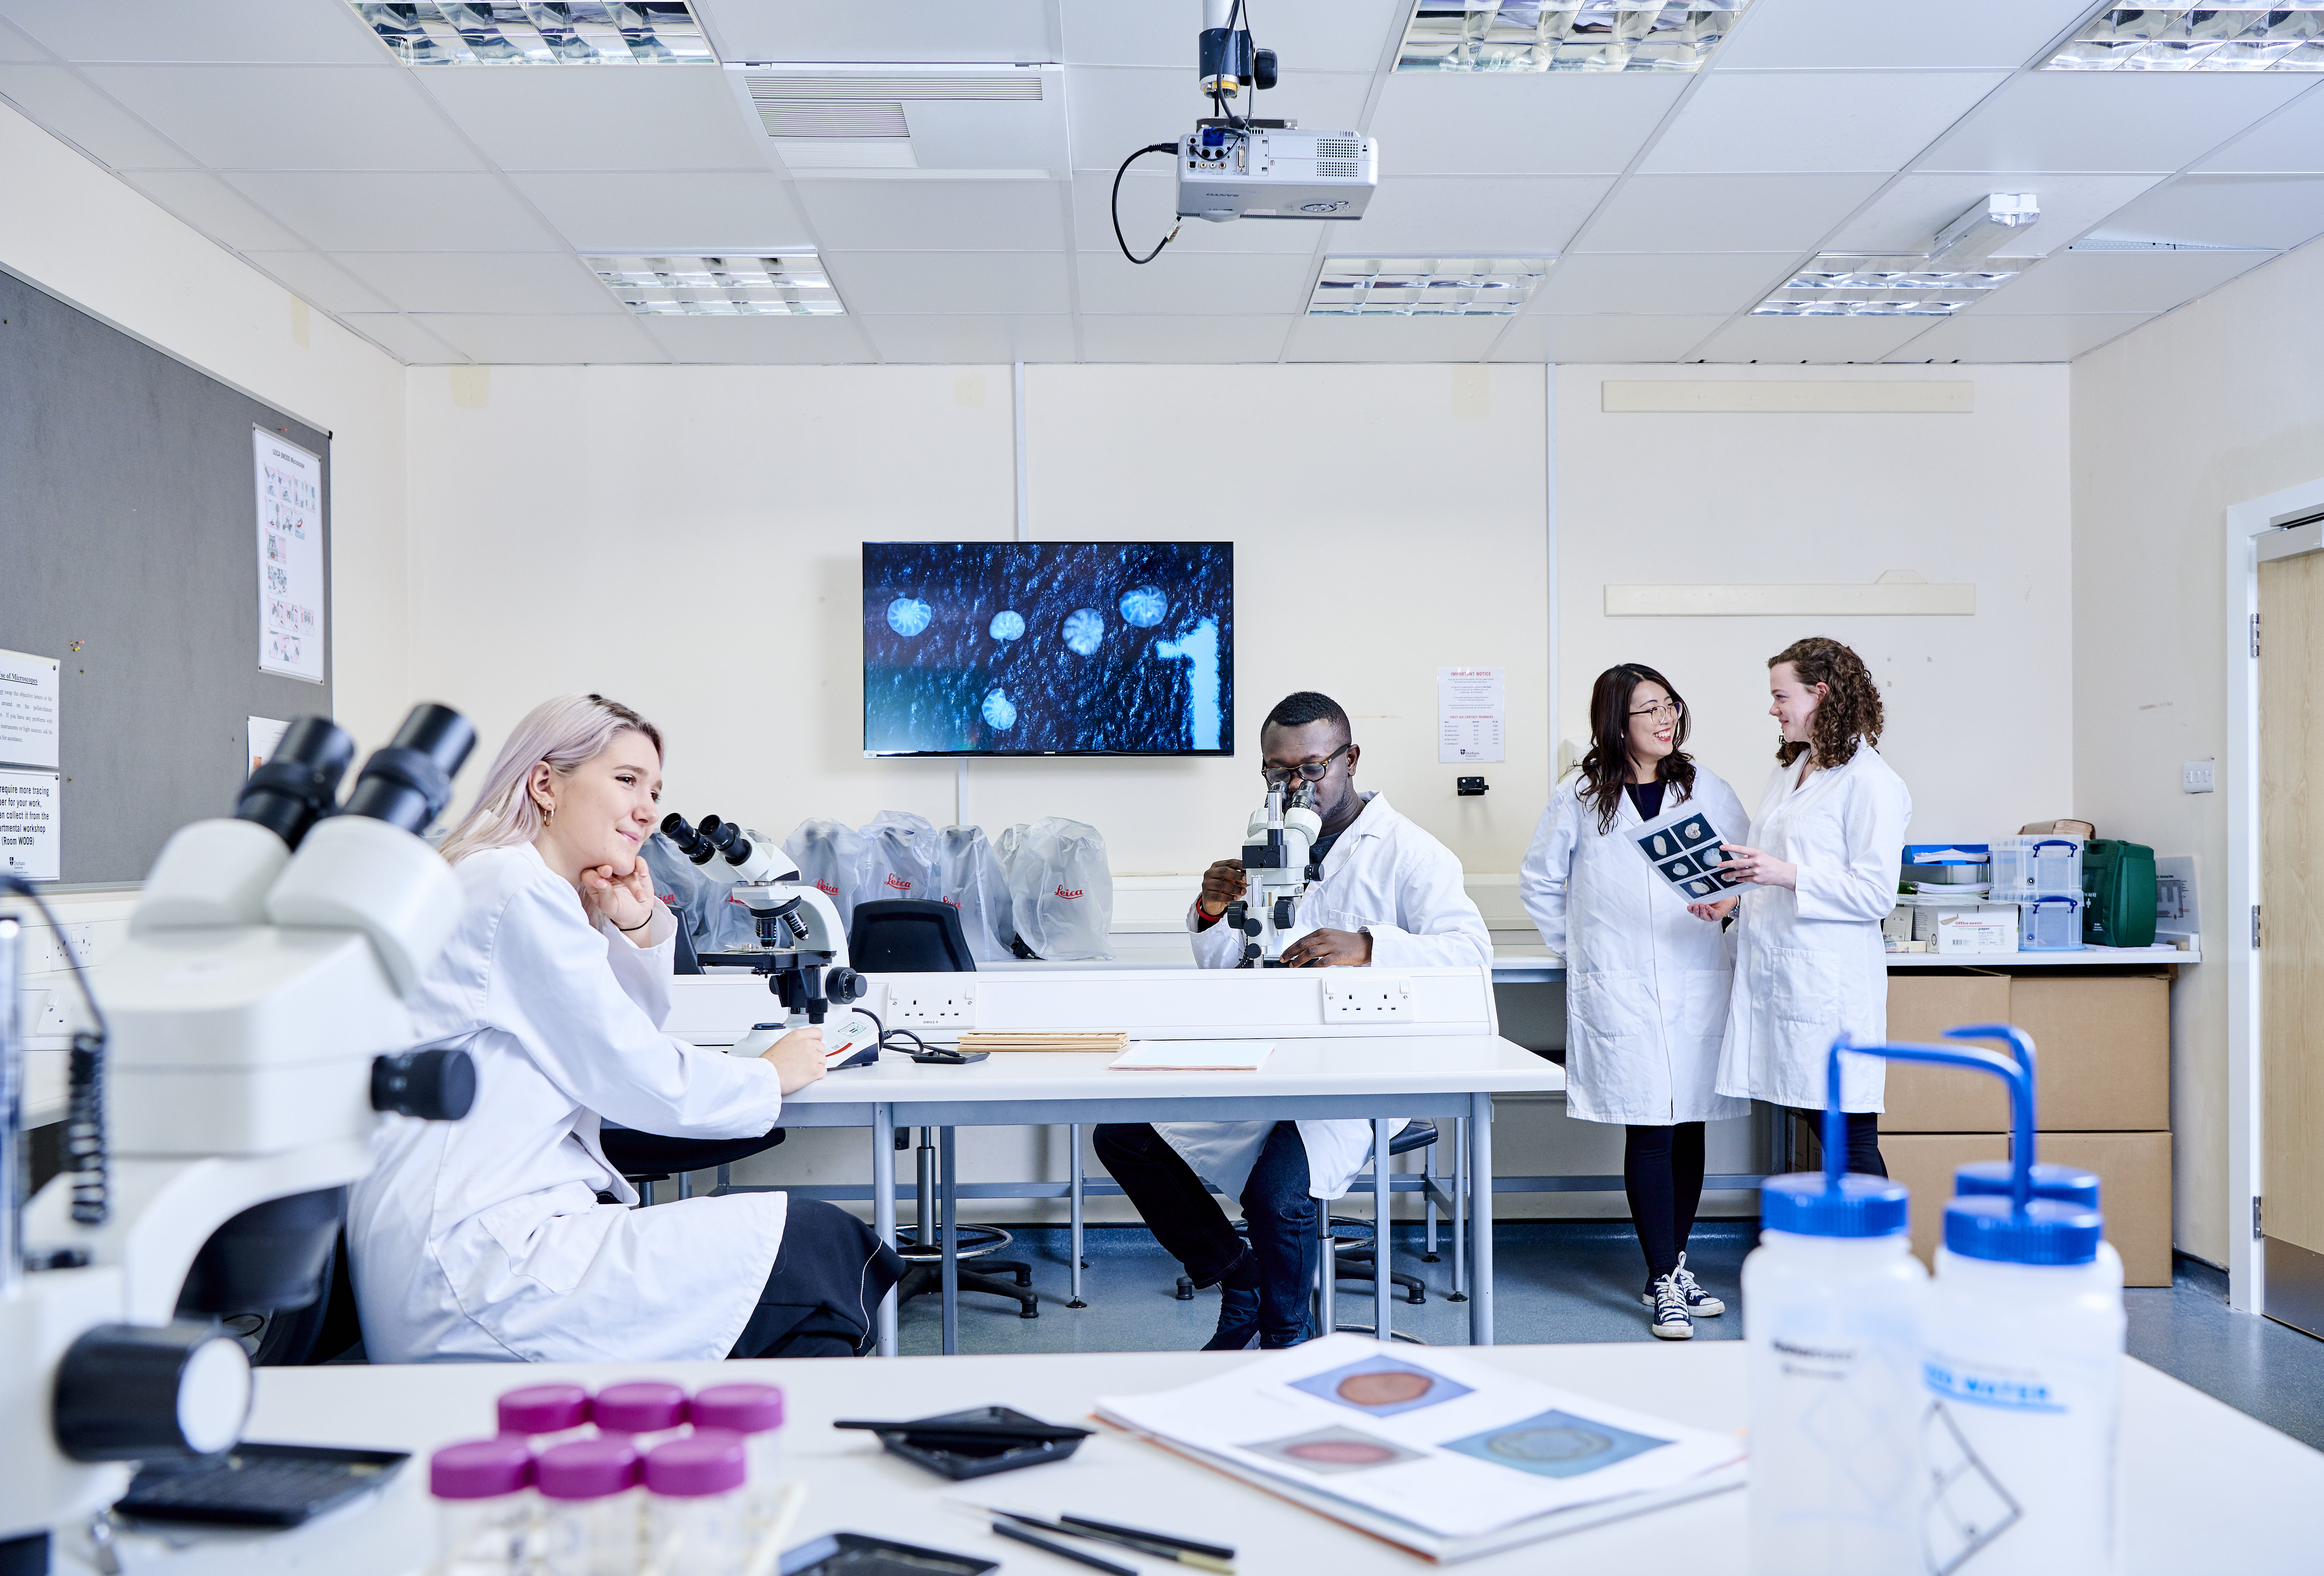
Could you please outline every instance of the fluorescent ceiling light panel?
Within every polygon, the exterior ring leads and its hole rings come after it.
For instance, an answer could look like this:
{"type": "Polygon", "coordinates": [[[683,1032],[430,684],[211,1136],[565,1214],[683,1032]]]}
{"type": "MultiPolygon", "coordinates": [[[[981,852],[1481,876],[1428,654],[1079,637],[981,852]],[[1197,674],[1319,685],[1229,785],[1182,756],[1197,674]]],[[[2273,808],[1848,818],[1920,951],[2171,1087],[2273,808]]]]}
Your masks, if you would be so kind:
{"type": "Polygon", "coordinates": [[[1399,52],[1397,71],[1693,71],[1703,66],[1751,0],[1417,0],[1399,52]]]}
{"type": "Polygon", "coordinates": [[[1752,315],[1794,317],[1950,317],[2022,272],[2026,261],[1987,257],[2012,233],[2039,219],[2038,201],[2034,194],[1995,193],[1939,229],[1927,253],[1907,257],[1821,253],[1755,308],[1752,315]]]}
{"type": "Polygon", "coordinates": [[[587,256],[583,259],[633,313],[642,316],[691,316],[732,317],[844,315],[844,309],[818,257],[811,252],[730,256],[587,256]]]}
{"type": "Polygon", "coordinates": [[[1421,317],[1495,317],[1514,315],[1538,286],[1551,262],[1545,258],[1380,258],[1326,257],[1308,309],[1310,316],[1421,317]]]}
{"type": "Polygon", "coordinates": [[[2113,7],[2101,11],[2039,69],[2049,70],[2118,70],[2324,72],[2324,0],[2288,0],[2273,6],[2219,8],[2113,7]]]}
{"type": "Polygon", "coordinates": [[[383,4],[350,0],[362,18],[407,66],[715,64],[715,57],[687,0],[525,0],[521,3],[447,0],[383,4]]]}

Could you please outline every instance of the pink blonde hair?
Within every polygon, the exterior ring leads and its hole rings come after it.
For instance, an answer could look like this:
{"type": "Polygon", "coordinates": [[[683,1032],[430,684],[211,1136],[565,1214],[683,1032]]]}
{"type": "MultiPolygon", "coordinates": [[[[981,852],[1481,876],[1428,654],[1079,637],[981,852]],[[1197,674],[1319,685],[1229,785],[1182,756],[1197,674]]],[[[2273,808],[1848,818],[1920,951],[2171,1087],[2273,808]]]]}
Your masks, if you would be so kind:
{"type": "Polygon", "coordinates": [[[643,733],[660,755],[663,747],[660,731],[632,708],[595,694],[562,696],[537,705],[520,723],[492,763],[471,809],[440,847],[444,859],[452,863],[485,850],[532,843],[543,828],[542,818],[527,787],[534,766],[544,763],[562,776],[604,751],[624,730],[643,733]]]}

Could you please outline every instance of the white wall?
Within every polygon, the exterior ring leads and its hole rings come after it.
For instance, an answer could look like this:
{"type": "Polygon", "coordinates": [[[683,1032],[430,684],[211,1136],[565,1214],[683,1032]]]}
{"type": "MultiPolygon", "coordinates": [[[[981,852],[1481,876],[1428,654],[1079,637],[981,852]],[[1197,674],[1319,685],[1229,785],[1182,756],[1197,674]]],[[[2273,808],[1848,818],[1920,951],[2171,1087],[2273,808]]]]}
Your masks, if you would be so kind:
{"type": "Polygon", "coordinates": [[[0,107],[0,267],[208,373],[332,434],[333,597],[329,612],[337,714],[367,747],[385,742],[405,705],[407,614],[405,604],[403,368],[386,355],[319,314],[5,105],[0,107]]]}
{"type": "Polygon", "coordinates": [[[2227,1177],[2227,955],[2235,918],[2226,913],[2227,800],[2237,764],[2221,760],[2215,794],[2190,796],[2181,791],[2180,763],[2226,752],[2222,535],[2227,505],[2324,477],[2324,332],[2313,308],[2324,282],[2324,246],[2310,245],[2240,278],[2210,295],[2090,354],[2073,365],[2074,577],[2077,614],[2073,676],[2077,775],[2084,814],[2105,834],[2150,843],[2159,855],[2195,854],[2205,963],[2184,971],[2172,992],[2174,1230],[2181,1249],[2224,1265],[2231,1231],[2248,1227],[2232,1218],[2227,1177]]]}

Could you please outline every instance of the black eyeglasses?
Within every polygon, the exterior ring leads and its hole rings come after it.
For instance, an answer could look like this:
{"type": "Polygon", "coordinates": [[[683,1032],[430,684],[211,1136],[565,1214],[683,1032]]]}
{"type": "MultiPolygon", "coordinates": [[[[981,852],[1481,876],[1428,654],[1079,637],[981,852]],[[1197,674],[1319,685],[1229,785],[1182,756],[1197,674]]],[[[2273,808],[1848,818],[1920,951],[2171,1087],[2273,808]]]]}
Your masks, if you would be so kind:
{"type": "Polygon", "coordinates": [[[1676,699],[1668,699],[1664,702],[1628,712],[1628,715],[1634,717],[1646,716],[1656,723],[1674,720],[1683,714],[1683,704],[1676,699]]]}
{"type": "Polygon", "coordinates": [[[1279,787],[1287,783],[1294,774],[1310,783],[1321,781],[1326,774],[1330,763],[1351,747],[1351,742],[1342,745],[1321,760],[1304,762],[1293,767],[1272,770],[1262,768],[1261,774],[1264,781],[1270,787],[1279,787]]]}

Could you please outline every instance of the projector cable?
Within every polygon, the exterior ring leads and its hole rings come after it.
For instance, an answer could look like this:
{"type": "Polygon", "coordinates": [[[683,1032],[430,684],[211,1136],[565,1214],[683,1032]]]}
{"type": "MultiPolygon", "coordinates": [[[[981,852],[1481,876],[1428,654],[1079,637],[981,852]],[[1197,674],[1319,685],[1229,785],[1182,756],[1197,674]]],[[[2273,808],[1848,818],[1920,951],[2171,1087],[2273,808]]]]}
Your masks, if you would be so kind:
{"type": "Polygon", "coordinates": [[[1119,189],[1123,176],[1137,158],[1156,152],[1176,155],[1179,150],[1176,143],[1149,144],[1135,152],[1124,160],[1114,179],[1110,207],[1113,227],[1119,245],[1124,256],[1134,264],[1142,265],[1150,262],[1175,239],[1183,225],[1183,218],[1146,256],[1140,257],[1131,252],[1122,234],[1119,217],[1119,189]]]}

